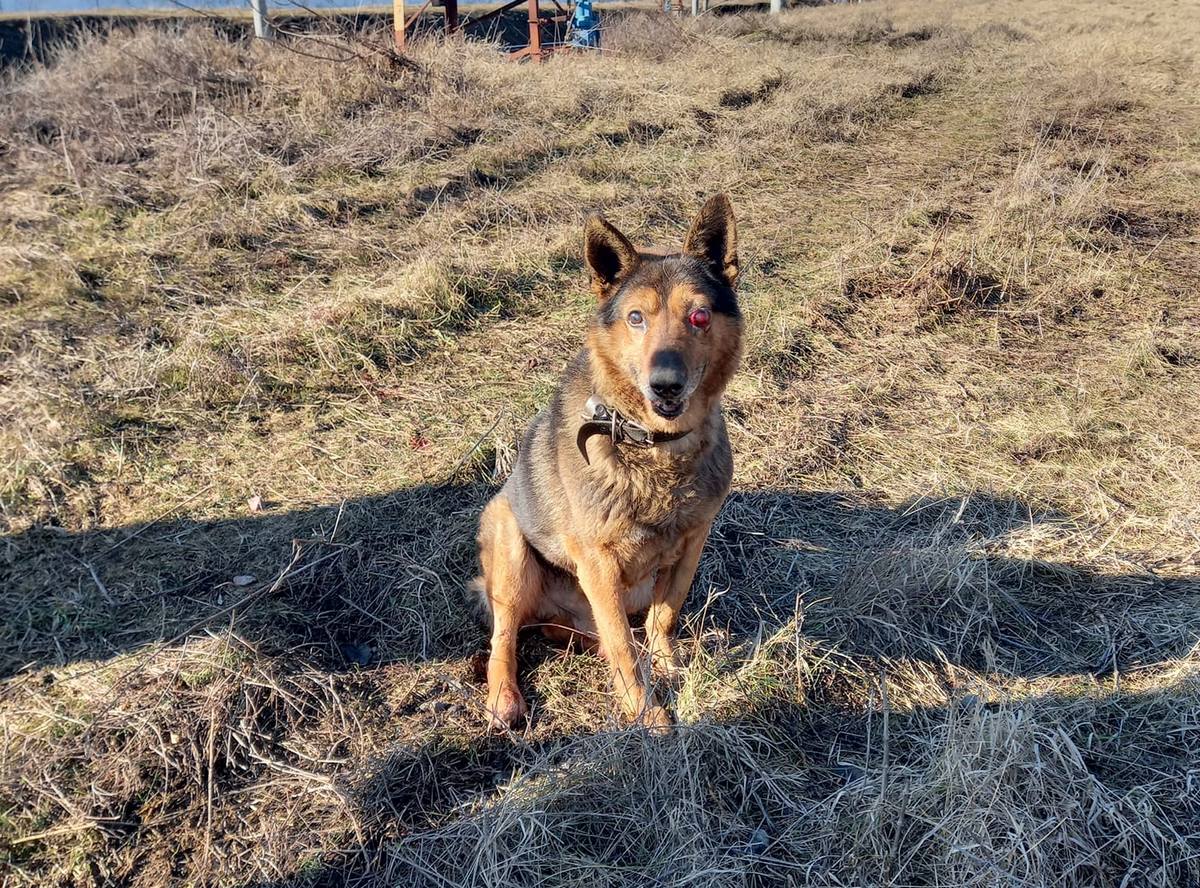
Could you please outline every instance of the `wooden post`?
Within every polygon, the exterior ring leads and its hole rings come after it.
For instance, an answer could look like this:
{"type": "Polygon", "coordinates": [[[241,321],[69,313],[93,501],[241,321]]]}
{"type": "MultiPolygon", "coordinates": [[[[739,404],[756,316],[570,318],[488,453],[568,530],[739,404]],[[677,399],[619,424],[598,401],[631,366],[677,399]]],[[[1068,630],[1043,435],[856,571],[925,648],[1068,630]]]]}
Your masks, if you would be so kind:
{"type": "Polygon", "coordinates": [[[699,15],[699,8],[700,0],[691,0],[691,14],[694,18],[699,15]]]}
{"type": "Polygon", "coordinates": [[[444,0],[443,6],[445,19],[444,21],[445,31],[448,34],[457,30],[459,26],[458,5],[458,0],[444,0]]]}
{"type": "Polygon", "coordinates": [[[253,16],[255,32],[256,37],[265,40],[273,40],[273,35],[268,16],[266,0],[250,0],[253,16]]]}
{"type": "Polygon", "coordinates": [[[395,48],[397,52],[403,53],[405,48],[405,29],[406,29],[404,0],[393,0],[393,19],[395,48]]]}

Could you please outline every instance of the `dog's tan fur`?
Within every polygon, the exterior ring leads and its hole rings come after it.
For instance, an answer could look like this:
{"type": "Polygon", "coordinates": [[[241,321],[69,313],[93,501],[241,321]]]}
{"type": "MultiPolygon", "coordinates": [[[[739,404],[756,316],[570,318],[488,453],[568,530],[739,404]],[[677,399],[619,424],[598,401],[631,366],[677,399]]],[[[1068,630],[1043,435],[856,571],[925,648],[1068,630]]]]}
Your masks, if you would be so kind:
{"type": "Polygon", "coordinates": [[[650,664],[670,669],[676,663],[671,638],[714,518],[729,489],[733,463],[720,406],[721,396],[740,356],[741,324],[734,293],[737,275],[736,230],[728,198],[718,194],[702,207],[679,254],[637,249],[602,217],[590,218],[585,229],[585,252],[599,306],[584,348],[564,373],[551,405],[530,424],[513,475],[483,512],[479,536],[482,575],[478,583],[492,621],[487,707],[495,726],[516,726],[528,712],[516,676],[516,637],[522,626],[536,622],[551,637],[595,639],[612,667],[615,688],[626,716],[660,729],[671,723],[649,686],[645,660],[638,657],[629,616],[644,611],[650,664]],[[628,417],[659,433],[690,432],[680,439],[645,448],[616,443],[603,434],[587,438],[587,460],[576,444],[586,401],[595,395],[628,417]],[[666,355],[681,370],[691,396],[657,403],[672,415],[655,411],[653,372],[666,355]],[[698,307],[711,312],[708,328],[697,327],[688,318],[698,307]]]}

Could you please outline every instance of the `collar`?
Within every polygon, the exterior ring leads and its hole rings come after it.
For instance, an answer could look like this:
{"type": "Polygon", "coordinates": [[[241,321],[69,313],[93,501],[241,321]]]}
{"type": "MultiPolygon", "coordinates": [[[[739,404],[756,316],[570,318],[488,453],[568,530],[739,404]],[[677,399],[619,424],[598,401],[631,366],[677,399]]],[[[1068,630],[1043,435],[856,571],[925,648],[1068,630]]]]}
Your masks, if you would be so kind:
{"type": "Polygon", "coordinates": [[[691,430],[676,433],[655,432],[643,425],[623,416],[615,409],[603,403],[598,396],[592,395],[586,403],[582,421],[577,436],[577,445],[587,463],[586,440],[594,434],[606,434],[610,436],[614,444],[628,443],[638,447],[649,448],[657,445],[682,439],[691,433],[691,430]]]}

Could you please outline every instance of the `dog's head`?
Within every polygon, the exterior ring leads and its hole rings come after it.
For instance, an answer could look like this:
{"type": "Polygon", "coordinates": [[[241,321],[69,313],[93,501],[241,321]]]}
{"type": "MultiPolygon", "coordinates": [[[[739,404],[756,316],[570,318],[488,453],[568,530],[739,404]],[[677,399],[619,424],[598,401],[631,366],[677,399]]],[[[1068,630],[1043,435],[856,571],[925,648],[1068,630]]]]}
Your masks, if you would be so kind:
{"type": "Polygon", "coordinates": [[[707,413],[735,371],[741,348],[741,323],[735,292],[738,269],[735,219],[727,195],[717,194],[703,205],[693,222],[680,252],[661,254],[635,248],[623,234],[599,215],[590,218],[585,227],[585,257],[600,306],[589,336],[589,346],[606,385],[626,410],[636,407],[637,413],[653,427],[668,429],[692,427],[707,413]]]}

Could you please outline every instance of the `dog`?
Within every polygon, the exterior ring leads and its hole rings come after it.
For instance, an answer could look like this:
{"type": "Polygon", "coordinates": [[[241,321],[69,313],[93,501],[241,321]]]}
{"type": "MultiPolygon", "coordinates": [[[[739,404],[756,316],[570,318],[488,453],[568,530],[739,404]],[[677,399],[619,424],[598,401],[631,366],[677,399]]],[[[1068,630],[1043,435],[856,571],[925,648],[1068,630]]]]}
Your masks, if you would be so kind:
{"type": "Polygon", "coordinates": [[[637,248],[601,215],[590,216],[584,227],[584,255],[597,305],[583,348],[564,371],[549,407],[535,417],[524,434],[512,475],[482,512],[478,538],[481,575],[473,585],[491,625],[487,710],[493,728],[506,729],[522,724],[529,712],[518,685],[516,651],[519,629],[533,623],[552,639],[597,641],[612,670],[614,689],[626,718],[661,732],[672,723],[650,686],[651,670],[671,673],[678,668],[672,638],[714,518],[730,490],[733,463],[721,405],[722,395],[740,360],[742,325],[736,294],[738,267],[736,224],[728,196],[719,193],[703,203],[678,252],[637,248]],[[638,656],[629,616],[644,612],[648,658],[638,656]]]}

